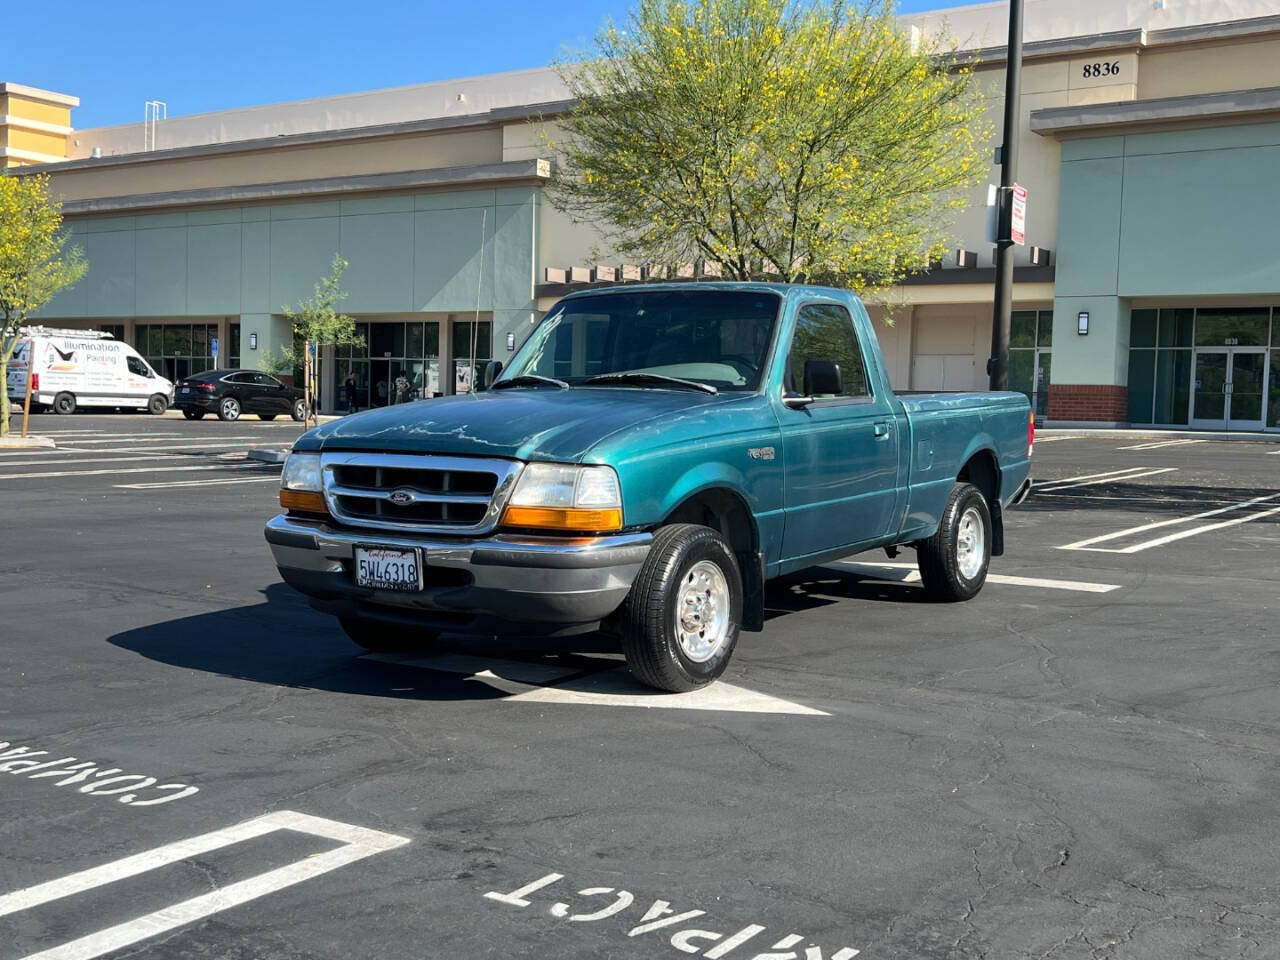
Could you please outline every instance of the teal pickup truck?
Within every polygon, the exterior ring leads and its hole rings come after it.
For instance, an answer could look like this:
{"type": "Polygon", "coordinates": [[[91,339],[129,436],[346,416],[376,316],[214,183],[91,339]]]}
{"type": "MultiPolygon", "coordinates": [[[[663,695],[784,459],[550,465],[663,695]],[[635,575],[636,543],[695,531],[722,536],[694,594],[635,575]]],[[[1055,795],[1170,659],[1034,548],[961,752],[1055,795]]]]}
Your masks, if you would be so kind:
{"type": "Polygon", "coordinates": [[[562,635],[601,629],[617,635],[633,675],[659,690],[688,691],[710,682],[725,670],[741,631],[763,629],[766,580],[874,548],[914,548],[924,589],[941,601],[967,600],[983,587],[991,557],[1003,553],[1003,511],[1027,496],[1034,425],[1027,398],[1018,392],[894,396],[867,312],[856,295],[831,288],[753,283],[688,283],[628,286],[571,293],[556,304],[504,369],[495,360],[485,370],[483,391],[379,409],[326,423],[299,438],[282,471],[280,501],[286,512],[270,520],[264,532],[283,578],[320,610],[334,614],[353,642],[377,651],[411,649],[438,635],[562,635]]]}

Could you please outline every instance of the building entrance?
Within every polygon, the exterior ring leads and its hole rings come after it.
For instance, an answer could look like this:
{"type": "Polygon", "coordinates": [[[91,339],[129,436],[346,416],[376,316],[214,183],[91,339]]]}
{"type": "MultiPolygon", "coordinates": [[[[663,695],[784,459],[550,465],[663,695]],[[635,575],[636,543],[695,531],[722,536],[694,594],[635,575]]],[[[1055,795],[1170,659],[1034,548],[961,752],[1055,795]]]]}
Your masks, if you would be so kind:
{"type": "Polygon", "coordinates": [[[1196,349],[1193,379],[1191,425],[1198,428],[1230,430],[1264,430],[1264,403],[1267,366],[1265,348],[1228,348],[1224,349],[1196,349]]]}

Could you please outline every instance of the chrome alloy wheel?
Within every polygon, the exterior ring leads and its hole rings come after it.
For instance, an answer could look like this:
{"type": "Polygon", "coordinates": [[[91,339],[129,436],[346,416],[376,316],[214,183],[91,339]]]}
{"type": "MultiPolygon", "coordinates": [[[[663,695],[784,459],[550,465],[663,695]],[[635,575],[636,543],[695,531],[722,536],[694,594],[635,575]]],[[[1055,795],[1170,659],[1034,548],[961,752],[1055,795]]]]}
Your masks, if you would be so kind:
{"type": "Polygon", "coordinates": [[[985,557],[985,531],[981,516],[977,508],[971,506],[962,514],[958,526],[956,541],[956,559],[958,570],[966,580],[974,580],[981,571],[985,557]]]}
{"type": "Polygon", "coordinates": [[[675,617],[675,632],[682,651],[692,662],[703,663],[715,656],[725,642],[730,626],[730,594],[727,580],[721,568],[712,561],[702,560],[692,566],[680,584],[675,617]]]}
{"type": "Polygon", "coordinates": [[[223,419],[230,421],[237,419],[240,414],[240,407],[238,402],[233,398],[227,398],[222,401],[221,407],[223,419]]]}

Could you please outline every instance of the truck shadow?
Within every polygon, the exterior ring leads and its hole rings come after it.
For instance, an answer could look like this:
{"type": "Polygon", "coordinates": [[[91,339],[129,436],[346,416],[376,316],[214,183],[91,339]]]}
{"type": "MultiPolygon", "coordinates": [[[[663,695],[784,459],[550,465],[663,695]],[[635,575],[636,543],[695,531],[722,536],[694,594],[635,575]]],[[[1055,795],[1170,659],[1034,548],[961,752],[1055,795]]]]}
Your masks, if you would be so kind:
{"type": "MultiPolygon", "coordinates": [[[[109,643],[159,663],[268,685],[362,696],[439,701],[496,700],[530,688],[574,682],[609,671],[623,673],[609,685],[628,693],[664,696],[628,679],[616,638],[599,632],[564,638],[467,638],[446,636],[423,645],[420,651],[386,656],[368,654],[348,640],[333,617],[313,611],[301,596],[280,582],[265,588],[262,603],[214,611],[145,626],[108,637],[109,643]]],[[[853,599],[901,603],[926,601],[917,585],[872,580],[860,574],[817,567],[771,583],[766,597],[766,620],[853,599]]]]}

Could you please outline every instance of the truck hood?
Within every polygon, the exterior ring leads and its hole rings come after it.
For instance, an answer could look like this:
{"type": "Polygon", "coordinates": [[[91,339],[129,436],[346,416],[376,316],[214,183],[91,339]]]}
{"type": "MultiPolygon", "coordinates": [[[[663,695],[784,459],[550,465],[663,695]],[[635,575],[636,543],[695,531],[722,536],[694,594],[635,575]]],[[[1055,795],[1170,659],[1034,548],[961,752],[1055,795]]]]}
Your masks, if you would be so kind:
{"type": "Polygon", "coordinates": [[[659,419],[721,404],[742,394],[707,394],[665,389],[576,387],[566,390],[546,388],[514,388],[465,396],[440,398],[381,408],[331,421],[305,434],[295,446],[295,450],[364,451],[452,454],[564,462],[579,462],[593,446],[614,433],[659,419]]]}

